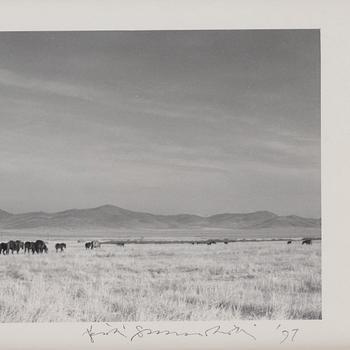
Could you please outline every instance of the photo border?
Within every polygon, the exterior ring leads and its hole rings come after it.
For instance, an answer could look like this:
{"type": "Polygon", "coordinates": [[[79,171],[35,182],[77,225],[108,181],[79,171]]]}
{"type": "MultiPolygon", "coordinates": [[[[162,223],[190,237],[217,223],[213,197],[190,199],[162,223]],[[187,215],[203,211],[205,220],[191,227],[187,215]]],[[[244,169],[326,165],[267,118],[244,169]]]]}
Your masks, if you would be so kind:
{"type": "MultiPolygon", "coordinates": [[[[231,337],[217,336],[201,338],[161,336],[144,338],[140,343],[128,343],[117,337],[104,337],[92,344],[83,334],[89,323],[39,323],[35,324],[5,323],[0,326],[1,348],[6,349],[114,349],[118,348],[133,349],[229,349],[234,347],[247,348],[281,348],[278,330],[279,323],[285,330],[300,329],[299,333],[293,342],[282,344],[288,348],[301,349],[350,348],[349,319],[347,313],[350,308],[350,289],[348,268],[350,264],[348,222],[348,208],[350,168],[347,162],[350,145],[350,119],[347,113],[350,81],[350,26],[348,18],[350,3],[345,0],[325,1],[266,0],[222,1],[197,0],[125,1],[28,0],[0,1],[0,31],[95,30],[160,30],[243,29],[321,29],[321,87],[322,219],[322,320],[302,321],[254,321],[259,329],[259,341],[253,344],[242,337],[231,337]]],[[[202,329],[217,325],[216,322],[141,322],[143,326],[158,329],[185,330],[202,329]]],[[[243,328],[253,327],[251,321],[219,322],[225,328],[238,324],[243,328]]],[[[132,328],[141,323],[124,323],[132,328]]]]}

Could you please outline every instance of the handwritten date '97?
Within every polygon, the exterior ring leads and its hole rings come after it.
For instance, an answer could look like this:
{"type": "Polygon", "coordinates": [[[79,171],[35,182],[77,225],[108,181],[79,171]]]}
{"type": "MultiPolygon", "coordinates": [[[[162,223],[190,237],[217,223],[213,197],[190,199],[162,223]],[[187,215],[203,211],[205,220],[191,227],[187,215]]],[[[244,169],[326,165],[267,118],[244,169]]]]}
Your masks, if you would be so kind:
{"type": "MultiPolygon", "coordinates": [[[[258,325],[254,324],[249,331],[237,325],[233,325],[233,327],[226,329],[219,325],[214,326],[201,331],[179,331],[164,329],[153,329],[144,327],[140,325],[132,326],[128,328],[124,324],[120,327],[115,327],[108,323],[98,324],[99,331],[92,323],[83,333],[82,336],[87,336],[91,343],[95,343],[97,337],[113,336],[118,336],[123,338],[131,343],[143,339],[148,336],[159,336],[161,335],[179,337],[200,337],[223,336],[242,336],[253,342],[259,340],[256,331],[258,325]]],[[[297,328],[290,329],[285,327],[284,328],[280,323],[274,330],[271,335],[275,340],[281,344],[289,342],[292,343],[295,341],[296,335],[301,331],[297,328]]]]}

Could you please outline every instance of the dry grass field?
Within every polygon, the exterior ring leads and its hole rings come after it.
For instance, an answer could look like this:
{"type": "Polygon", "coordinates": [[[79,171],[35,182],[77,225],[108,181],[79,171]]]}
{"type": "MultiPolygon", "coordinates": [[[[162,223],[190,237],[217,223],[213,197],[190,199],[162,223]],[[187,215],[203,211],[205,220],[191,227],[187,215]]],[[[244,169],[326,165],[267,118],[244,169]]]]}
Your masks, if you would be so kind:
{"type": "Polygon", "coordinates": [[[40,255],[0,255],[0,322],[37,322],[183,320],[275,319],[321,319],[321,245],[319,241],[308,247],[298,242],[288,245],[284,242],[245,242],[225,244],[207,245],[174,244],[166,245],[127,245],[123,247],[104,245],[100,248],[86,251],[82,243],[67,242],[67,250],[61,254],[54,251],[54,242],[49,242],[49,253],[40,255]]]}

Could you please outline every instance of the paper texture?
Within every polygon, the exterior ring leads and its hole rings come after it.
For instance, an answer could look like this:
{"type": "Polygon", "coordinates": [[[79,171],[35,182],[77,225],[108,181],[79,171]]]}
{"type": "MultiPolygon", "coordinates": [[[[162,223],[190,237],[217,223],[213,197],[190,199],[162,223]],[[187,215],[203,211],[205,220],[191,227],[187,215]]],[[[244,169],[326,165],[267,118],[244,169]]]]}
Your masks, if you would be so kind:
{"type": "Polygon", "coordinates": [[[0,341],[2,349],[135,349],[227,349],[240,348],[263,349],[287,348],[300,349],[350,349],[349,319],[347,314],[350,309],[349,258],[348,205],[350,169],[349,165],[350,129],[348,100],[350,76],[350,42],[348,38],[350,30],[348,18],[350,7],[348,1],[309,1],[305,2],[287,1],[179,1],[162,1],[45,1],[1,1],[0,6],[0,31],[113,30],[240,29],[321,29],[321,35],[322,188],[322,320],[308,321],[282,321],[182,322],[152,322],[97,324],[85,323],[50,323],[1,324],[0,329],[0,341]],[[112,335],[93,334],[91,340],[89,333],[112,332],[112,335]],[[113,333],[117,327],[124,335],[113,333]],[[185,333],[195,333],[198,335],[182,335],[185,333]]]}

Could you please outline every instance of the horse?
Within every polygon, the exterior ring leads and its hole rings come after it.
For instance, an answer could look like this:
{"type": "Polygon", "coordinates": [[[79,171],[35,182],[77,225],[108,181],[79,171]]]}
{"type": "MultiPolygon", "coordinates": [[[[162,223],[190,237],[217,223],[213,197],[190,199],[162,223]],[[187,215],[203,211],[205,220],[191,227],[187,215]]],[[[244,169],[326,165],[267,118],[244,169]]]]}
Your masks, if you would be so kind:
{"type": "Polygon", "coordinates": [[[18,254],[21,249],[24,249],[24,243],[22,241],[18,240],[16,240],[15,243],[14,249],[17,253],[18,254]]]}
{"type": "Polygon", "coordinates": [[[56,253],[60,250],[61,252],[64,251],[65,247],[66,249],[66,244],[64,243],[58,243],[55,245],[56,253]]]}
{"type": "Polygon", "coordinates": [[[291,244],[292,242],[293,241],[289,240],[288,239],[287,244],[291,244]]]}
{"type": "Polygon", "coordinates": [[[91,242],[86,242],[85,244],[85,248],[88,249],[93,249],[93,243],[91,242]]]}
{"type": "Polygon", "coordinates": [[[32,242],[28,241],[27,240],[24,244],[24,253],[28,252],[29,253],[31,249],[32,242]]]}
{"type": "Polygon", "coordinates": [[[312,244],[312,240],[310,239],[303,239],[302,242],[302,246],[304,244],[311,245],[312,244]]]}
{"type": "Polygon", "coordinates": [[[10,249],[11,251],[12,255],[15,249],[16,249],[16,245],[15,241],[11,240],[7,243],[7,254],[9,254],[10,249]]]}
{"type": "Polygon", "coordinates": [[[119,242],[115,244],[118,246],[120,246],[124,247],[124,243],[123,242],[119,242]]]}
{"type": "Polygon", "coordinates": [[[7,254],[7,243],[1,242],[0,245],[0,254],[3,253],[4,255],[7,254]]]}
{"type": "Polygon", "coordinates": [[[38,240],[34,242],[32,246],[32,251],[34,255],[34,252],[38,253],[36,254],[42,253],[45,249],[46,245],[42,240],[38,240]]]}
{"type": "Polygon", "coordinates": [[[30,249],[33,255],[36,251],[35,244],[35,243],[36,242],[30,242],[30,249]]]}

